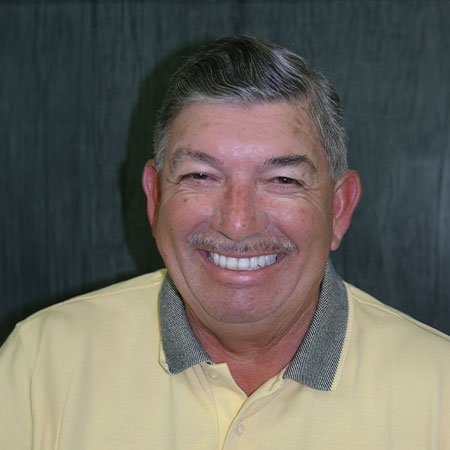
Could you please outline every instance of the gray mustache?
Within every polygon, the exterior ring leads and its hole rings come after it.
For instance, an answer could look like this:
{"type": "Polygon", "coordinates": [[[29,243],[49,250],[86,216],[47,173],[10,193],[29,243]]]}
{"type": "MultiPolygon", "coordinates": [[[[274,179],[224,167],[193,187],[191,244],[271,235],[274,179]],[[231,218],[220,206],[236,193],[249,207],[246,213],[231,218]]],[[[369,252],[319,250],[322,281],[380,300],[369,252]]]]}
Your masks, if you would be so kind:
{"type": "Polygon", "coordinates": [[[289,253],[294,252],[297,248],[293,242],[285,238],[280,237],[258,240],[245,240],[237,241],[212,238],[201,233],[191,233],[186,239],[187,244],[193,247],[199,247],[211,250],[219,250],[232,253],[240,253],[261,252],[261,251],[273,253],[289,253]]]}

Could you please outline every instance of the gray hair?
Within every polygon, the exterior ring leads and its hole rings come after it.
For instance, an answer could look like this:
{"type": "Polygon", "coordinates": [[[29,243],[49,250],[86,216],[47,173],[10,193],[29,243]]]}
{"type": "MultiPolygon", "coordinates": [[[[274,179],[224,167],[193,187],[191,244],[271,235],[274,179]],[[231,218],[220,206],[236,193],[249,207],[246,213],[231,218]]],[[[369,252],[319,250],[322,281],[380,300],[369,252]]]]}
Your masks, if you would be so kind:
{"type": "Polygon", "coordinates": [[[156,165],[158,169],[162,168],[166,148],[173,121],[182,108],[193,103],[221,103],[252,104],[284,101],[295,105],[305,104],[318,134],[328,162],[331,177],[335,182],[345,173],[347,166],[346,138],[339,98],[332,84],[321,74],[313,69],[303,58],[280,46],[257,38],[245,37],[227,37],[219,39],[203,47],[195,54],[188,58],[172,78],[164,101],[158,115],[154,141],[156,165]]]}

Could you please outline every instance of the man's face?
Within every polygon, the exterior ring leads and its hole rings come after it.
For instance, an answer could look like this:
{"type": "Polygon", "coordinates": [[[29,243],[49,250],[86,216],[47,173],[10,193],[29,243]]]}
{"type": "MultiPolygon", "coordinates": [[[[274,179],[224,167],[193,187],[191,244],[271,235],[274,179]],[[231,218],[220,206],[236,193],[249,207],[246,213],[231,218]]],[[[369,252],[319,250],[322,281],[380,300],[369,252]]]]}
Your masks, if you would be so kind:
{"type": "Polygon", "coordinates": [[[158,176],[152,164],[147,165],[144,175],[144,185],[148,199],[148,212],[157,244],[169,272],[185,303],[189,315],[207,326],[215,323],[262,323],[296,317],[317,299],[324,268],[331,248],[337,247],[344,232],[337,230],[336,209],[341,205],[336,195],[337,185],[331,181],[324,153],[308,114],[304,109],[284,103],[271,103],[249,106],[222,104],[193,104],[184,108],[173,122],[163,168],[158,176]]]}

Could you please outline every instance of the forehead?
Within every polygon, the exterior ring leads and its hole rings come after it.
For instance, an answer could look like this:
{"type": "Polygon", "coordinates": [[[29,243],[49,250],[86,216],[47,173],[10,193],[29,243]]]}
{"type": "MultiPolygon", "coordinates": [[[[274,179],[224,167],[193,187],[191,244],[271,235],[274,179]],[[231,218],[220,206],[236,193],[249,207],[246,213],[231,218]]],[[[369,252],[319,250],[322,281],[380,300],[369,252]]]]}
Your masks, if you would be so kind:
{"type": "Polygon", "coordinates": [[[172,165],[172,159],[180,154],[180,149],[194,152],[199,151],[226,160],[231,158],[244,159],[265,160],[269,157],[296,155],[306,155],[320,166],[325,162],[324,152],[318,135],[306,108],[283,102],[248,105],[221,103],[195,103],[184,107],[174,120],[170,131],[167,149],[166,160],[172,165]]]}

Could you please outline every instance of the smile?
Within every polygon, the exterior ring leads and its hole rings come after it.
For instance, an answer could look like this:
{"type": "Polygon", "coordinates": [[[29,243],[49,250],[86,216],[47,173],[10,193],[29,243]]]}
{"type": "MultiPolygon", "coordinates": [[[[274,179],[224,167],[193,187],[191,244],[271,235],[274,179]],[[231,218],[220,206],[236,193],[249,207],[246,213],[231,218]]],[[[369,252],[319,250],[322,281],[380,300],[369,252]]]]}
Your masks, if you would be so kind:
{"type": "Polygon", "coordinates": [[[208,259],[215,264],[215,265],[224,269],[239,271],[250,271],[259,269],[264,267],[269,266],[275,263],[277,259],[277,255],[275,254],[264,255],[247,258],[239,258],[231,257],[212,252],[208,252],[208,259]]]}

